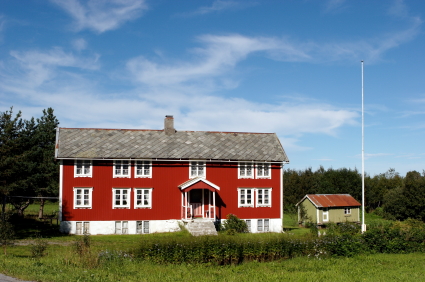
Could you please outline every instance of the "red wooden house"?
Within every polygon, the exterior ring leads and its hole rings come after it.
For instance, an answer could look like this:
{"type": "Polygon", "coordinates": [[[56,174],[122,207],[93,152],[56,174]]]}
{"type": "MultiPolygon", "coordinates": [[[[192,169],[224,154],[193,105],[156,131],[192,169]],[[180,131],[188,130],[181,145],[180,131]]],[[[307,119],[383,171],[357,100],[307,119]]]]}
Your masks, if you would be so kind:
{"type": "Polygon", "coordinates": [[[219,222],[225,220],[227,214],[231,213],[246,221],[251,232],[280,232],[282,228],[282,170],[288,159],[276,134],[264,133],[216,132],[192,131],[175,131],[173,116],[166,116],[164,130],[87,129],[79,128],[57,128],[56,158],[60,160],[60,209],[61,231],[73,234],[103,234],[126,233],[130,234],[175,231],[179,230],[179,223],[189,222],[197,218],[219,222]]]}

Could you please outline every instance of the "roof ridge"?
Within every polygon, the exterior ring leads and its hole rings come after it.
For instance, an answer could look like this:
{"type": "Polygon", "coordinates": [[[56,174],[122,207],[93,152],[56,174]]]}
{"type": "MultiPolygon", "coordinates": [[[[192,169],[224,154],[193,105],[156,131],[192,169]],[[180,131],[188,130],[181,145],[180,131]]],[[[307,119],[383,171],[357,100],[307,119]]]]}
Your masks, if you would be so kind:
{"type": "MultiPolygon", "coordinates": [[[[75,128],[59,127],[59,129],[63,129],[82,130],[109,130],[128,131],[165,131],[162,129],[129,129],[109,128],[75,128]]],[[[204,131],[184,130],[177,130],[177,132],[197,132],[214,133],[235,134],[277,134],[273,132],[248,132],[228,131],[204,131]]]]}

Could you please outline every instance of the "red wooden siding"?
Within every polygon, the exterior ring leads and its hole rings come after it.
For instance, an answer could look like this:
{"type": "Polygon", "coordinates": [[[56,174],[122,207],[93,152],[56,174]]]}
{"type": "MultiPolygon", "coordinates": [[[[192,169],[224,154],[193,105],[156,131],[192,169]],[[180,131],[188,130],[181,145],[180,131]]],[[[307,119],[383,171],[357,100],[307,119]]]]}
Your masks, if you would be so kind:
{"type": "MultiPolygon", "coordinates": [[[[181,219],[181,191],[178,186],[189,179],[189,162],[152,162],[152,178],[134,178],[134,161],[132,162],[130,178],[113,178],[113,161],[93,161],[92,172],[92,178],[84,177],[74,177],[74,161],[63,160],[63,189],[62,193],[63,209],[63,221],[81,221],[134,220],[156,220],[181,219]],[[92,200],[92,209],[74,209],[73,199],[74,195],[73,187],[93,187],[92,200]],[[130,195],[130,209],[113,209],[113,195],[112,188],[132,188],[130,195]],[[134,208],[134,188],[152,188],[152,208],[134,208]]],[[[221,188],[216,193],[217,216],[223,220],[231,212],[241,218],[280,218],[280,190],[281,174],[280,165],[272,165],[271,169],[272,179],[238,179],[238,167],[236,162],[206,162],[206,179],[221,188]],[[238,208],[238,188],[272,188],[272,207],[248,207],[238,208]]]]}

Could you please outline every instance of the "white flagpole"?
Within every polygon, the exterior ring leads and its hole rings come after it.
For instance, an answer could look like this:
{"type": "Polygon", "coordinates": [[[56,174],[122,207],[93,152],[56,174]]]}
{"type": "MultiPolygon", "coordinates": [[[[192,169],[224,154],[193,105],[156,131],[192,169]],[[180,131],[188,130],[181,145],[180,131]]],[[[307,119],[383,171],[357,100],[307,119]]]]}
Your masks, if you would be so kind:
{"type": "Polygon", "coordinates": [[[365,187],[364,166],[364,62],[362,59],[361,63],[362,73],[362,216],[361,231],[363,234],[366,230],[365,217],[365,187]]]}

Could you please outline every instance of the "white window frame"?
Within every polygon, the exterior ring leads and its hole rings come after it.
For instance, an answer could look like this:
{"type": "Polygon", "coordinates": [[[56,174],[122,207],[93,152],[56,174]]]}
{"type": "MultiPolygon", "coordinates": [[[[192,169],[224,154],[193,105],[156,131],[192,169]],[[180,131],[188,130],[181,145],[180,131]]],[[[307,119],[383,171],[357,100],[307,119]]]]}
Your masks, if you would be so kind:
{"type": "Polygon", "coordinates": [[[152,208],[152,188],[135,188],[134,191],[134,208],[152,208]],[[144,202],[144,196],[147,195],[148,197],[147,201],[149,202],[146,205],[144,202]],[[141,199],[138,198],[139,194],[138,195],[139,190],[141,193],[141,199]],[[139,199],[143,202],[140,204],[138,204],[139,199]],[[147,194],[145,193],[146,191],[147,193],[147,194]]]}
{"type": "Polygon", "coordinates": [[[254,179],[255,167],[253,162],[239,162],[238,165],[238,179],[254,179]],[[252,175],[248,175],[249,170],[248,167],[250,167],[250,174],[252,175]]]}
{"type": "Polygon", "coordinates": [[[195,178],[198,177],[206,178],[206,161],[202,160],[197,160],[195,161],[190,161],[189,168],[189,179],[195,178]],[[196,174],[192,174],[192,171],[196,172],[194,173],[196,174]],[[200,171],[202,171],[202,174],[200,174],[200,171]],[[201,168],[203,169],[200,169],[201,168]]]}
{"type": "Polygon", "coordinates": [[[348,208],[344,208],[344,214],[347,215],[351,215],[351,208],[347,207],[348,208]]]}
{"type": "Polygon", "coordinates": [[[74,177],[92,177],[92,160],[75,160],[74,163],[74,177]],[[79,168],[78,167],[79,163],[81,163],[81,171],[78,173],[79,168]],[[87,170],[88,167],[88,172],[87,170]]]}
{"type": "Polygon", "coordinates": [[[149,234],[150,232],[150,222],[148,221],[136,221],[136,233],[139,234],[149,234]],[[139,227],[139,222],[141,226],[141,228],[139,228],[139,227]]]}
{"type": "Polygon", "coordinates": [[[256,190],[256,207],[271,207],[272,205],[272,188],[258,188],[254,189],[256,190]],[[268,200],[268,204],[264,203],[264,197],[265,193],[268,193],[269,197],[268,200]],[[262,198],[260,202],[260,195],[262,196],[261,199],[262,198]]]}
{"type": "Polygon", "coordinates": [[[115,221],[115,234],[129,234],[128,229],[128,221],[115,221]]]}
{"type": "Polygon", "coordinates": [[[152,161],[148,160],[136,160],[134,166],[134,174],[135,178],[152,178],[152,161]],[[148,171],[146,171],[147,169],[148,167],[148,171]]]}
{"type": "Polygon", "coordinates": [[[328,222],[329,220],[329,208],[324,208],[322,212],[323,223],[324,222],[328,222]]]}
{"type": "Polygon", "coordinates": [[[253,188],[238,188],[238,207],[254,207],[255,189],[253,188]],[[248,191],[250,191],[251,197],[251,203],[249,204],[247,203],[248,197],[248,191]],[[242,197],[242,196],[245,196],[243,200],[242,197]]]}
{"type": "Polygon", "coordinates": [[[131,176],[131,161],[129,160],[116,160],[114,161],[113,170],[113,178],[130,178],[131,176]],[[121,166],[120,167],[118,170],[121,172],[118,174],[117,174],[117,166],[121,166]],[[126,165],[128,166],[126,170],[124,168],[125,164],[126,165]],[[126,171],[127,171],[127,174],[122,174],[126,171]],[[127,164],[122,163],[124,162],[127,162],[127,164]]]}
{"type": "Polygon", "coordinates": [[[256,163],[255,172],[257,180],[258,179],[271,179],[271,165],[270,163],[262,162],[260,163],[256,163]],[[265,173],[267,170],[267,175],[265,175],[265,173]]]}
{"type": "Polygon", "coordinates": [[[76,230],[75,234],[77,235],[81,235],[90,234],[90,222],[76,222],[76,230]]]}
{"type": "Polygon", "coordinates": [[[131,188],[112,188],[113,195],[112,200],[113,209],[120,208],[130,208],[131,196],[131,188]],[[119,202],[121,203],[117,204],[116,203],[116,196],[118,195],[117,191],[120,191],[119,196],[120,194],[119,202]],[[124,199],[123,195],[126,194],[127,196],[127,203],[125,204],[123,204],[124,199]],[[126,193],[122,193],[125,191],[126,191],[126,193]]]}
{"type": "Polygon", "coordinates": [[[92,197],[93,187],[75,187],[73,188],[74,192],[74,209],[84,208],[88,208],[91,209],[92,207],[92,197]],[[78,191],[82,191],[81,192],[80,196],[83,196],[79,199],[77,199],[79,194],[78,191]],[[88,202],[88,204],[84,204],[84,201],[87,200],[88,202]],[[88,199],[85,199],[84,200],[84,196],[88,196],[88,199]],[[81,204],[78,204],[78,201],[81,201],[81,204]],[[87,191],[89,193],[84,193],[87,191]]]}
{"type": "Polygon", "coordinates": [[[269,232],[270,230],[270,219],[258,219],[257,222],[257,231],[260,232],[269,232]]]}

